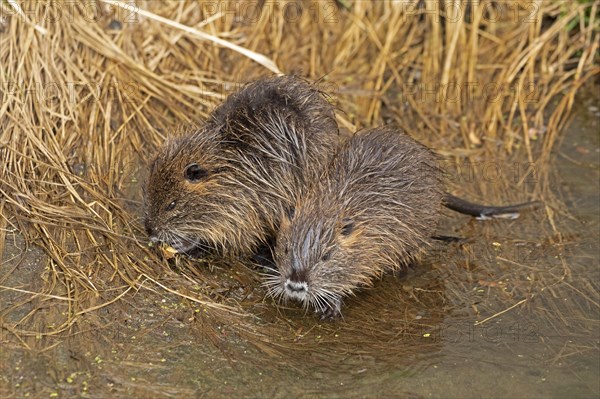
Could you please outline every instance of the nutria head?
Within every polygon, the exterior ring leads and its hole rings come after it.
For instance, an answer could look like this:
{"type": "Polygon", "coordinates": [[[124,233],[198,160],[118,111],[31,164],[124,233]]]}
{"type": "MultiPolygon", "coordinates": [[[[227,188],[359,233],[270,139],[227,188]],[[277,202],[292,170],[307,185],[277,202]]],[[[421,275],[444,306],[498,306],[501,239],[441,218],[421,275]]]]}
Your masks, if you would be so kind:
{"type": "Polygon", "coordinates": [[[197,249],[204,250],[215,249],[224,251],[231,246],[240,247],[253,246],[249,242],[257,239],[256,234],[261,222],[253,207],[248,204],[254,194],[250,188],[239,183],[239,179],[244,179],[243,173],[235,168],[227,158],[227,144],[222,142],[217,133],[208,129],[202,129],[188,136],[168,140],[151,162],[145,195],[146,201],[145,227],[152,242],[163,242],[171,246],[179,252],[188,253],[197,249]]]}
{"type": "Polygon", "coordinates": [[[317,201],[318,207],[311,207],[315,202],[309,200],[308,206],[299,206],[297,215],[283,218],[277,238],[277,243],[274,256],[278,274],[268,275],[265,284],[268,288],[269,294],[284,301],[293,300],[300,302],[305,308],[311,307],[324,318],[339,316],[344,297],[352,293],[357,286],[369,286],[372,278],[379,274],[376,267],[372,266],[373,256],[382,257],[381,253],[374,253],[374,247],[362,242],[364,230],[363,224],[338,207],[330,207],[317,201]]]}

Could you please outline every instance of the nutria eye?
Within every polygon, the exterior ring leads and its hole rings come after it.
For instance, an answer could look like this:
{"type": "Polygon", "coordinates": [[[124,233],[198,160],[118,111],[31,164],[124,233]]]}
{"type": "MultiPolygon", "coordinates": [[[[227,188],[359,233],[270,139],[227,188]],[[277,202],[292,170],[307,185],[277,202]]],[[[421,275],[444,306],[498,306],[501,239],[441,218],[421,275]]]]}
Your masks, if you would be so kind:
{"type": "Polygon", "coordinates": [[[165,211],[170,211],[174,209],[177,203],[176,201],[172,201],[170,204],[169,203],[165,209],[165,211]]]}
{"type": "Polygon", "coordinates": [[[330,260],[332,251],[330,251],[326,252],[326,253],[322,255],[321,260],[321,261],[325,262],[329,260],[330,260]]]}
{"type": "Polygon", "coordinates": [[[285,213],[286,213],[287,218],[291,221],[294,217],[295,213],[295,207],[291,206],[292,207],[287,208],[285,213]]]}
{"type": "Polygon", "coordinates": [[[193,183],[199,182],[201,180],[208,174],[206,170],[202,169],[198,164],[194,163],[193,163],[185,167],[184,173],[185,179],[193,183]]]}
{"type": "Polygon", "coordinates": [[[342,221],[341,233],[344,237],[349,235],[353,232],[354,228],[354,224],[352,220],[348,218],[344,218],[342,221]]]}

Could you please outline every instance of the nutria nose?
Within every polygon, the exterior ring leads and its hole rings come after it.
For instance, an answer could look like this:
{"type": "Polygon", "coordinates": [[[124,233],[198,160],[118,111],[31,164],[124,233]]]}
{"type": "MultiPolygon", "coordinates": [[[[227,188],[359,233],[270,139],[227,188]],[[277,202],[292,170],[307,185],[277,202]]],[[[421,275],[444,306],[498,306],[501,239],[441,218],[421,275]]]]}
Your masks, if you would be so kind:
{"type": "Polygon", "coordinates": [[[288,280],[285,284],[286,289],[292,292],[297,293],[302,293],[306,291],[307,289],[306,283],[297,282],[288,280]]]}

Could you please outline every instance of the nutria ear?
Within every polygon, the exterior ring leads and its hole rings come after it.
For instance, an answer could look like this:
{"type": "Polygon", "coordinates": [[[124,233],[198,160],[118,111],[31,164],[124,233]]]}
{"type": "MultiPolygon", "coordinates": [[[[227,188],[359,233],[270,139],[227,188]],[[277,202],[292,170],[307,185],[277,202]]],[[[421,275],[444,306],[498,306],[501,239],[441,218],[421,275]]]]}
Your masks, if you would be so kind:
{"type": "Polygon", "coordinates": [[[196,183],[203,179],[207,175],[207,171],[203,169],[196,163],[193,163],[186,166],[184,170],[184,175],[185,179],[192,183],[196,183]]]}
{"type": "Polygon", "coordinates": [[[295,212],[295,206],[290,206],[286,209],[285,210],[285,217],[290,221],[294,218],[295,212]]]}
{"type": "Polygon", "coordinates": [[[343,236],[347,236],[351,234],[353,232],[354,226],[354,221],[349,218],[343,218],[341,222],[341,233],[343,236]]]}
{"type": "Polygon", "coordinates": [[[150,172],[151,173],[155,170],[158,158],[155,156],[148,165],[148,169],[150,172]]]}

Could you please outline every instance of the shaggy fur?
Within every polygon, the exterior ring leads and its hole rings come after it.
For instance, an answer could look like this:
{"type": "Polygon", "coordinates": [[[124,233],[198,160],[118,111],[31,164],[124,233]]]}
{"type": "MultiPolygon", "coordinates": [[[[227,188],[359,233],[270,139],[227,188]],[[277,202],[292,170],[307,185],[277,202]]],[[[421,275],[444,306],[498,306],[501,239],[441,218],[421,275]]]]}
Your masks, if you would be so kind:
{"type": "Polygon", "coordinates": [[[149,176],[146,186],[146,207],[145,224],[152,241],[166,243],[182,253],[191,253],[196,250],[214,250],[223,255],[241,255],[253,253],[259,244],[274,236],[284,210],[292,206],[303,192],[308,182],[314,181],[331,157],[338,139],[338,130],[333,107],[316,88],[298,78],[288,76],[262,79],[249,84],[240,91],[232,95],[212,113],[204,126],[191,134],[167,141],[151,163],[149,176]]]}
{"type": "Polygon", "coordinates": [[[307,195],[298,200],[295,208],[283,222],[277,238],[275,257],[277,272],[267,276],[266,284],[271,295],[281,298],[299,300],[306,306],[311,306],[325,318],[339,315],[343,298],[362,286],[368,286],[385,271],[396,269],[414,260],[428,244],[437,224],[444,195],[444,191],[434,154],[402,132],[391,128],[383,127],[357,133],[342,146],[324,174],[311,188],[307,195]]]}

